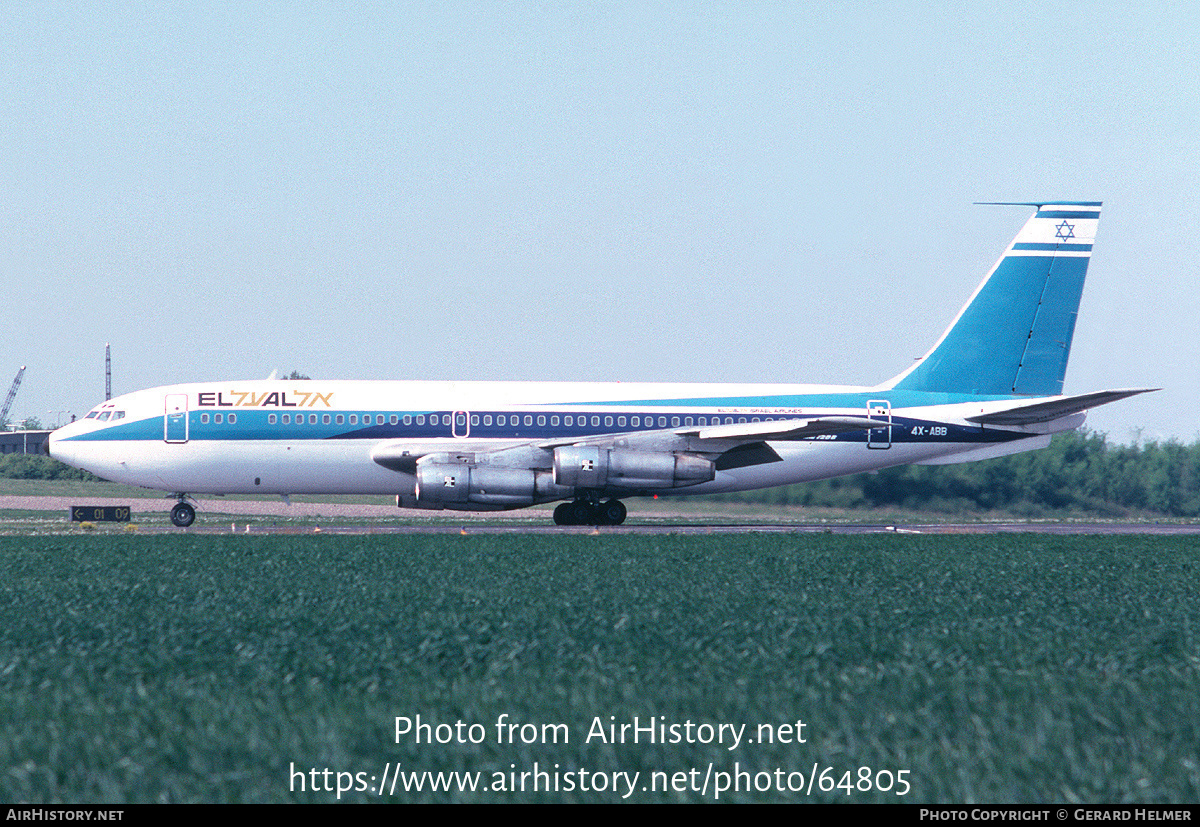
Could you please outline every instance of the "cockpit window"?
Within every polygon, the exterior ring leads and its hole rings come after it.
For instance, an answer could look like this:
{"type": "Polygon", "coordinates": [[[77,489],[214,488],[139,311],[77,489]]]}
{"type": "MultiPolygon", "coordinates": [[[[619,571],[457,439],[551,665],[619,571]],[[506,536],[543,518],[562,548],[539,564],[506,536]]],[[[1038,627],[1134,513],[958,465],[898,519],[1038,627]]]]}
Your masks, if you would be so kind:
{"type": "Polygon", "coordinates": [[[111,411],[106,411],[102,413],[98,416],[99,421],[107,421],[111,415],[111,411]]]}
{"type": "Polygon", "coordinates": [[[125,416],[125,411],[118,410],[114,412],[112,417],[113,421],[123,419],[125,416]]]}
{"type": "Polygon", "coordinates": [[[94,410],[85,415],[85,419],[92,419],[98,417],[98,412],[94,410]]]}

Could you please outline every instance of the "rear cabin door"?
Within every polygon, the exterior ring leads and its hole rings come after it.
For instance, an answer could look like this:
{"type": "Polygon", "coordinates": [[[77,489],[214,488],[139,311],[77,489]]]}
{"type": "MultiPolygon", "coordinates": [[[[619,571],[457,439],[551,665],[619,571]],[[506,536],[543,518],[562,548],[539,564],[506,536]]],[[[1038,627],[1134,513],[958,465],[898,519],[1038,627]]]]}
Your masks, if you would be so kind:
{"type": "Polygon", "coordinates": [[[881,427],[873,428],[868,431],[867,445],[868,449],[887,449],[891,447],[891,415],[890,402],[886,400],[869,400],[867,404],[868,418],[880,422],[881,427]]]}

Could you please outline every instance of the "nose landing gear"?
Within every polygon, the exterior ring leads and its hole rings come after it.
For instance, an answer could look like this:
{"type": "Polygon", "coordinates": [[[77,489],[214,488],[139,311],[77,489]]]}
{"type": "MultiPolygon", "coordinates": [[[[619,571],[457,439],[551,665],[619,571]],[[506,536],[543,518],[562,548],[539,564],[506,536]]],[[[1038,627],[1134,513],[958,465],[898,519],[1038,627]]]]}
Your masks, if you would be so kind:
{"type": "Polygon", "coordinates": [[[181,499],[171,510],[170,517],[173,524],[178,527],[188,527],[194,522],[196,515],[195,508],[181,498],[187,495],[180,494],[181,499]]]}

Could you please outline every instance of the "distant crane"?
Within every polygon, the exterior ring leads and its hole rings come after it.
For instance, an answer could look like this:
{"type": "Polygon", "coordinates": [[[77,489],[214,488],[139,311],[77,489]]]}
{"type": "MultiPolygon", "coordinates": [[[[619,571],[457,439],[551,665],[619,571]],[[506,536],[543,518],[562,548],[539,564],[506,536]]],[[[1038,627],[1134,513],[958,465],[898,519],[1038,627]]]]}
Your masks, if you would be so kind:
{"type": "Polygon", "coordinates": [[[23,374],[25,370],[25,366],[21,366],[17,373],[9,390],[2,409],[0,409],[0,424],[7,424],[7,416],[18,389],[20,385],[23,374]]]}

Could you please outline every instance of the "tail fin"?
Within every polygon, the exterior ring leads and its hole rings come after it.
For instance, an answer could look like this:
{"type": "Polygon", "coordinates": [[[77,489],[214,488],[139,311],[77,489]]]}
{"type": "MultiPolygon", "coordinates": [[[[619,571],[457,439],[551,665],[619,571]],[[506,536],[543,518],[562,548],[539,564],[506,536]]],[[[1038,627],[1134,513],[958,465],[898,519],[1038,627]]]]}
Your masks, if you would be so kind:
{"type": "Polygon", "coordinates": [[[1081,294],[1100,214],[1101,202],[1058,202],[1020,204],[1037,208],[1036,214],[1030,218],[930,352],[888,384],[897,389],[985,395],[1013,395],[1047,396],[1061,394],[1081,294]]]}

